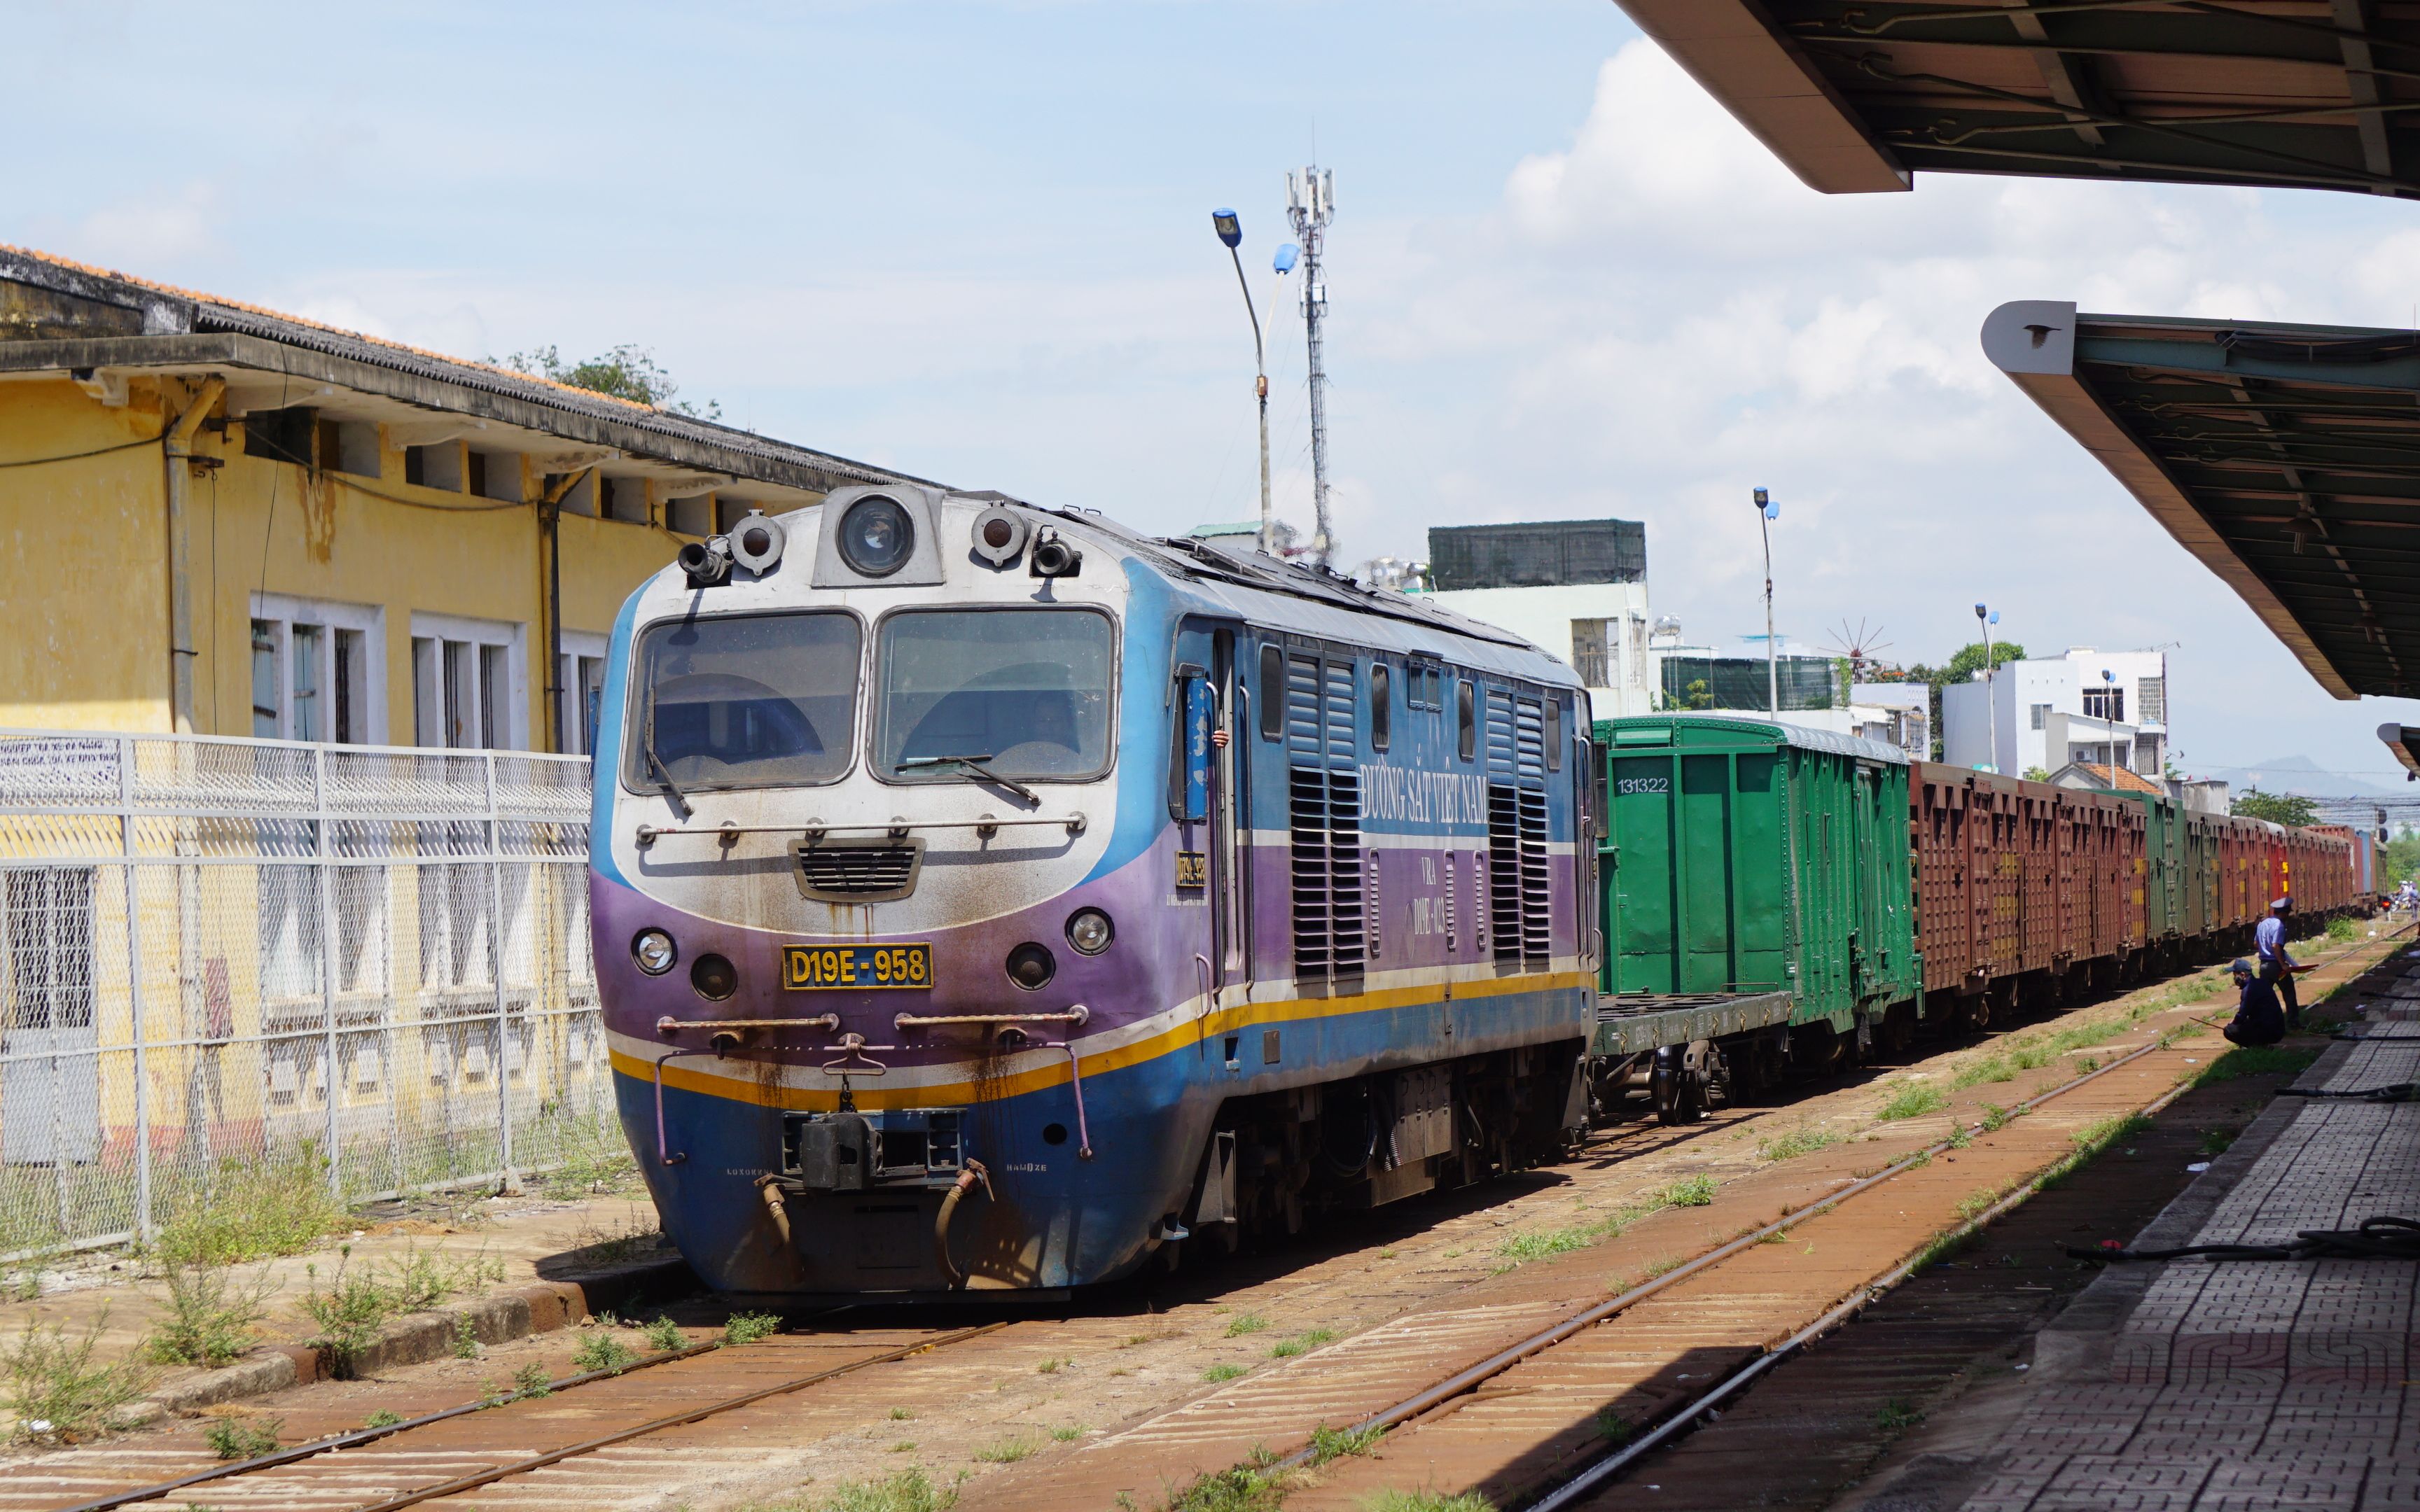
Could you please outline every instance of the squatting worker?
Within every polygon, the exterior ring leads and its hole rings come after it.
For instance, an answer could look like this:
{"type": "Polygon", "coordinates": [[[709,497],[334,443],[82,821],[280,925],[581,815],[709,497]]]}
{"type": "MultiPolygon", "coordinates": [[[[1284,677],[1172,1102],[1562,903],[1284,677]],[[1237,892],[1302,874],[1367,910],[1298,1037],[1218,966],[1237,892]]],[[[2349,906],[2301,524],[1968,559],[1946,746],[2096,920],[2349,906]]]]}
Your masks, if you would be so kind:
{"type": "Polygon", "coordinates": [[[2239,957],[2229,966],[2239,991],[2239,1007],[2233,1019],[2222,1029],[2226,1039],[2237,1045],[2264,1046],[2278,1043],[2286,1033],[2285,1018],[2275,988],[2264,975],[2257,974],[2246,961],[2239,957]]]}
{"type": "Polygon", "coordinates": [[[2259,973],[2282,999],[2288,1026],[2300,1028],[2301,1013],[2292,974],[2299,968],[2286,949],[2287,920],[2291,909],[2290,895],[2273,900],[2269,916],[2257,926],[2255,939],[2259,973]]]}

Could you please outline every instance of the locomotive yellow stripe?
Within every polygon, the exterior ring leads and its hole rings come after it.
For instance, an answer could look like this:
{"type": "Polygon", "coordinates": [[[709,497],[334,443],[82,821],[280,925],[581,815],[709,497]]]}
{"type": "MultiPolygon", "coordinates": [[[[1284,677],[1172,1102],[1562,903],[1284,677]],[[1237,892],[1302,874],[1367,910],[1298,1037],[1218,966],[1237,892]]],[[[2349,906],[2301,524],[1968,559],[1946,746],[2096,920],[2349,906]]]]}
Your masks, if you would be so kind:
{"type": "MultiPolygon", "coordinates": [[[[1248,1027],[1434,1004],[1446,1000],[1448,983],[1435,983],[1359,994],[1347,998],[1300,998],[1239,1005],[1174,1025],[1132,1043],[1088,1054],[1077,1043],[1089,1076],[1141,1063],[1214,1037],[1248,1027]]],[[[1060,1061],[980,1084],[974,1079],[888,1088],[874,1077],[857,1077],[852,1084],[855,1104],[862,1110],[954,1105],[1017,1096],[1066,1083],[1070,1067],[1060,1061]]],[[[811,1090],[673,1062],[661,1068],[666,1087],[765,1106],[826,1112],[837,1106],[838,1088],[811,1090]]],[[[1455,1000],[1587,986],[1594,980],[1592,973],[1575,971],[1450,983],[1455,1000]]],[[[611,1050],[611,1065],[622,1073],[651,1084],[657,1071],[653,1060],[611,1050]]]]}

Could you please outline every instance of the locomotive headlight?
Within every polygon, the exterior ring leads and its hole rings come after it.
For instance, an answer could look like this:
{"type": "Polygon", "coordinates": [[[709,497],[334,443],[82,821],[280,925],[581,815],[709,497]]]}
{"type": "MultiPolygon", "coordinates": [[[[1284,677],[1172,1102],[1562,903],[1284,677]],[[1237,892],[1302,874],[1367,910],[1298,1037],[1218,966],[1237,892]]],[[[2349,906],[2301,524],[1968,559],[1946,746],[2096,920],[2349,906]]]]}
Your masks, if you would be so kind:
{"type": "Polygon", "coordinates": [[[1047,984],[1055,974],[1055,959],[1047,948],[1038,943],[1027,942],[1015,948],[1006,958],[1004,970],[1015,984],[1029,991],[1037,990],[1047,984]]]}
{"type": "Polygon", "coordinates": [[[837,538],[838,551],[849,568],[864,577],[878,578],[890,576],[905,565],[914,548],[914,524],[907,510],[895,500],[879,494],[864,496],[847,507],[840,522],[837,538]]]}
{"type": "Polygon", "coordinates": [[[1113,930],[1109,917],[1099,909],[1086,908],[1078,911],[1067,920],[1066,933],[1070,944],[1083,955],[1096,955],[1108,949],[1113,938],[1113,930]]]}
{"type": "Polygon", "coordinates": [[[674,939],[663,930],[651,928],[643,931],[633,938],[631,949],[636,963],[643,971],[651,976],[661,976],[675,964],[677,953],[674,939]]]}
{"type": "Polygon", "coordinates": [[[702,997],[718,1001],[729,998],[737,989],[737,981],[736,969],[731,962],[721,955],[709,953],[699,957],[693,964],[690,975],[693,988],[702,997]]]}

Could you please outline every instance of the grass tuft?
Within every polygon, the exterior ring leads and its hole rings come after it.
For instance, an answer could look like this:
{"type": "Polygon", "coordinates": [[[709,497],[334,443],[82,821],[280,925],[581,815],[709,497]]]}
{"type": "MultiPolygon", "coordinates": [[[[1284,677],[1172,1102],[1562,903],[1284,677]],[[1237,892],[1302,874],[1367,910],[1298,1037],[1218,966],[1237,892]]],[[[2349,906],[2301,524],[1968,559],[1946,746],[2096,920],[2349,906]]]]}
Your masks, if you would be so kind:
{"type": "Polygon", "coordinates": [[[2200,1071],[2195,1081],[2197,1086],[2238,1079],[2257,1074],[2297,1075],[2314,1062],[2319,1053],[2314,1049],[2275,1046],[2238,1046],[2220,1056],[2200,1071]]]}
{"type": "MultiPolygon", "coordinates": [[[[946,1512],[957,1504],[957,1492],[953,1487],[936,1486],[921,1467],[877,1480],[840,1482],[826,1493],[787,1497],[777,1501],[748,1504],[740,1512],[946,1512]]],[[[909,1452],[913,1444],[894,1444],[892,1452],[909,1452]]]]}
{"type": "Polygon", "coordinates": [[[265,1265],[242,1281],[236,1280],[231,1266],[191,1261],[163,1252],[160,1259],[168,1314],[146,1341],[145,1351],[156,1363],[223,1366],[244,1353],[256,1341],[254,1327],[266,1314],[266,1302],[276,1285],[265,1265]]]}
{"type": "Polygon", "coordinates": [[[1843,1136],[1831,1131],[1814,1129],[1802,1125],[1776,1137],[1760,1142],[1758,1149],[1761,1159],[1778,1162],[1819,1151],[1842,1142],[1843,1136]]]}
{"type": "Polygon", "coordinates": [[[783,1322],[778,1315],[759,1313],[733,1314],[727,1320],[722,1342],[729,1346],[740,1346],[755,1342],[779,1333],[783,1322]]]}
{"type": "Polygon", "coordinates": [[[1233,1380],[1248,1373],[1248,1367],[1231,1364],[1213,1365],[1202,1372],[1202,1381],[1211,1383],[1219,1383],[1233,1380]]]}
{"type": "Polygon", "coordinates": [[[223,1418],[214,1422],[205,1432],[206,1443],[218,1458],[224,1461],[246,1460],[273,1453],[280,1447],[281,1420],[273,1418],[253,1421],[238,1418],[223,1418]]]}
{"type": "Polygon", "coordinates": [[[688,1347],[688,1341],[684,1334],[669,1316],[659,1315],[647,1324],[644,1331],[645,1339],[651,1350],[659,1351],[671,1351],[688,1347]]]}
{"type": "Polygon", "coordinates": [[[1410,1491],[1396,1489],[1385,1489],[1362,1498],[1358,1504],[1360,1512],[1497,1512],[1496,1504],[1480,1492],[1450,1494],[1434,1490],[1410,1491]]]}
{"type": "Polygon", "coordinates": [[[1039,1445],[1031,1440],[1020,1437],[1011,1437],[979,1448],[974,1453],[973,1458],[980,1461],[998,1464],[1010,1464],[1021,1461],[1038,1451],[1039,1445]]]}
{"type": "Polygon", "coordinates": [[[620,1371],[637,1360],[637,1352],[613,1335],[600,1331],[587,1335],[582,1340],[572,1355],[572,1364],[581,1372],[604,1371],[620,1371]]]}
{"type": "Polygon", "coordinates": [[[1673,1183],[1665,1190],[1661,1198],[1663,1204],[1671,1207],[1702,1207],[1711,1205],[1715,1197],[1717,1183],[1711,1176],[1699,1175],[1673,1183]]]}
{"type": "Polygon", "coordinates": [[[1267,1319],[1256,1314],[1247,1313],[1233,1318],[1225,1331],[1228,1337],[1237,1337],[1265,1330],[1269,1326],[1267,1319]]]}
{"type": "Polygon", "coordinates": [[[14,1417],[16,1437],[36,1442],[83,1442],[106,1432],[112,1412],[138,1396],[146,1383],[146,1371],[133,1360],[97,1364],[94,1359],[108,1316],[105,1304],[82,1336],[70,1340],[62,1325],[41,1326],[29,1317],[16,1343],[0,1354],[0,1365],[7,1377],[6,1404],[14,1417]]]}
{"type": "Polygon", "coordinates": [[[1905,1083],[1879,1110],[1878,1117],[1885,1120],[1901,1120],[1926,1116],[1947,1107],[1947,1099],[1941,1088],[1928,1083],[1905,1083]]]}

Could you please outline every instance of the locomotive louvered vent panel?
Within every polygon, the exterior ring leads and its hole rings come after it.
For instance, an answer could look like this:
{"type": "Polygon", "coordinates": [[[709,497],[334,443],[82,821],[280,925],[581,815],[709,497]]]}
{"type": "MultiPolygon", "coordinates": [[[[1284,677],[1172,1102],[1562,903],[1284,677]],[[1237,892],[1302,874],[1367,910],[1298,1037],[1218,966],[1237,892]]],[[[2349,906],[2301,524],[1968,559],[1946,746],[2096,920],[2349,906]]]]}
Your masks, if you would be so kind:
{"type": "Polygon", "coordinates": [[[1543,712],[1540,702],[1524,700],[1515,704],[1518,847],[1520,914],[1520,949],[1525,964],[1531,970],[1545,970],[1551,958],[1551,923],[1543,712]]]}
{"type": "Polygon", "coordinates": [[[1488,922],[1495,961],[1518,964],[1523,955],[1522,932],[1520,846],[1520,799],[1518,784],[1514,705],[1509,694],[1492,689],[1486,693],[1486,727],[1488,835],[1488,922]]]}
{"type": "Polygon", "coordinates": [[[1296,654],[1288,657],[1286,729],[1289,759],[1290,856],[1295,972],[1298,981],[1357,981],[1366,967],[1368,906],[1360,829],[1361,799],[1354,724],[1355,677],[1352,660],[1296,654]]]}
{"type": "Polygon", "coordinates": [[[816,901],[858,903],[894,900],[911,895],[920,869],[922,843],[883,842],[799,844],[795,851],[801,894],[816,901]]]}

